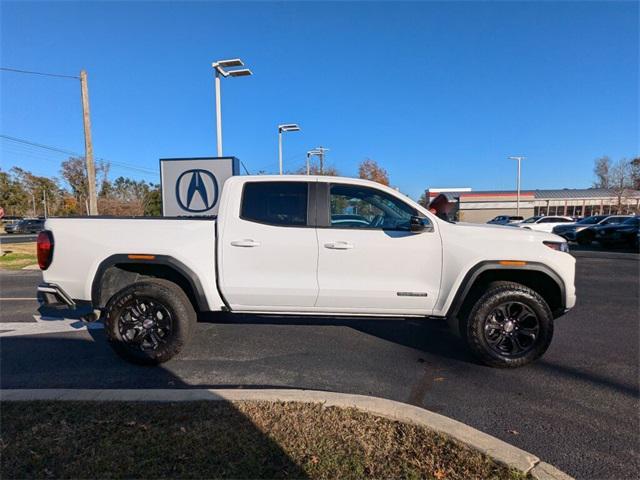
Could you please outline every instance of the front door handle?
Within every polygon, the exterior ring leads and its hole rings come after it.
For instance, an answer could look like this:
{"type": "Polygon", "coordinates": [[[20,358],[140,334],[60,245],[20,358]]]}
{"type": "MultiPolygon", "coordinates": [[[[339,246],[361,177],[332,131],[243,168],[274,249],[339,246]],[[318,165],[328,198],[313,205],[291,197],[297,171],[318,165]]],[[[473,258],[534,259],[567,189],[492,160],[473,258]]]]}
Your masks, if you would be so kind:
{"type": "Polygon", "coordinates": [[[354,247],[354,245],[348,242],[344,241],[338,241],[334,242],[326,243],[324,246],[329,249],[346,250],[355,248],[354,247]]]}
{"type": "Polygon", "coordinates": [[[248,248],[252,247],[256,247],[260,246],[260,242],[256,241],[252,239],[242,239],[244,240],[239,240],[231,241],[232,246],[248,248]]]}

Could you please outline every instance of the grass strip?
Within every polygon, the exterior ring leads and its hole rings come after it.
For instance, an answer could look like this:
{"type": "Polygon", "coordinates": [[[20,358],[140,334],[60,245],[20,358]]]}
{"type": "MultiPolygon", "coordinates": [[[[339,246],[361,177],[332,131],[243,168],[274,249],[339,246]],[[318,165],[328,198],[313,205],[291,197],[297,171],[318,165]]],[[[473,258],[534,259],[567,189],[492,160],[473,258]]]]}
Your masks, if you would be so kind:
{"type": "Polygon", "coordinates": [[[5,244],[1,245],[0,262],[0,268],[16,270],[37,263],[36,248],[36,242],[29,242],[27,243],[5,244]]]}
{"type": "Polygon", "coordinates": [[[353,479],[357,478],[520,479],[526,476],[507,468],[480,453],[427,429],[379,417],[358,411],[307,403],[233,402],[189,402],[167,403],[117,402],[67,402],[36,401],[32,402],[3,402],[0,414],[0,478],[284,478],[353,479]]]}

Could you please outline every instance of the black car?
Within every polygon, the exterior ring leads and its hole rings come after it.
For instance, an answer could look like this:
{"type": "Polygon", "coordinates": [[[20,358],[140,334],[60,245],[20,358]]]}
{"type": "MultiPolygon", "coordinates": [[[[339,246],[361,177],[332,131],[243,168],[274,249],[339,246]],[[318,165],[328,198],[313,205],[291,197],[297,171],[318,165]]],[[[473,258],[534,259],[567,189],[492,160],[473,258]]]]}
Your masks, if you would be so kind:
{"type": "Polygon", "coordinates": [[[564,238],[568,241],[574,241],[582,245],[586,245],[591,243],[595,239],[594,234],[594,228],[598,226],[610,225],[615,224],[619,224],[628,219],[630,215],[594,215],[582,219],[575,223],[560,225],[553,228],[552,232],[564,238]]]}
{"type": "Polygon", "coordinates": [[[5,231],[7,234],[20,233],[37,233],[44,229],[45,219],[25,219],[18,222],[10,224],[5,225],[5,231]]]}
{"type": "Polygon", "coordinates": [[[635,216],[629,218],[622,223],[612,225],[593,227],[595,238],[601,245],[607,247],[615,245],[635,246],[637,241],[638,235],[640,228],[640,216],[635,216]]]}

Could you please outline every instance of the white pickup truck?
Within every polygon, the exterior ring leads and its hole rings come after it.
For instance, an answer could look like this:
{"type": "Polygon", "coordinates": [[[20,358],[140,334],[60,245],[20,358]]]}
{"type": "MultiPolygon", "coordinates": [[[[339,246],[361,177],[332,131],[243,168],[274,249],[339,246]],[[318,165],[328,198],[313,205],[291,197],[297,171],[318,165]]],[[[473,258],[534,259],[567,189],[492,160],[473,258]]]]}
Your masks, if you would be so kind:
{"type": "Polygon", "coordinates": [[[543,355],[552,340],[554,319],[573,307],[576,301],[574,284],[575,262],[561,236],[494,225],[453,224],[440,219],[399,192],[373,182],[348,178],[312,176],[235,176],[224,182],[217,218],[50,218],[38,238],[38,257],[44,280],[37,290],[43,314],[103,320],[109,341],[118,354],[135,363],[154,364],[167,361],[181,350],[191,334],[199,312],[219,311],[268,314],[445,318],[482,362],[492,366],[516,368],[543,355]]]}

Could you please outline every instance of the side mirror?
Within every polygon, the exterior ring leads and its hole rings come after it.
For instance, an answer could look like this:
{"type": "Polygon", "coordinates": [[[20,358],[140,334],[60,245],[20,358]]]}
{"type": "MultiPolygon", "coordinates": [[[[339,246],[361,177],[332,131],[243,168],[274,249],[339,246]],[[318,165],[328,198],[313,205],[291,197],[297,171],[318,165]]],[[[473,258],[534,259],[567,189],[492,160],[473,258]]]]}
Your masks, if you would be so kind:
{"type": "Polygon", "coordinates": [[[413,215],[412,215],[410,219],[410,231],[414,233],[420,233],[426,230],[426,224],[425,222],[429,222],[426,218],[413,215]]]}

